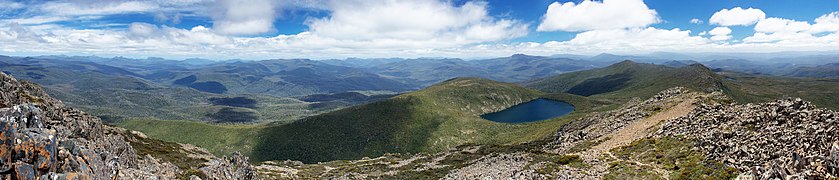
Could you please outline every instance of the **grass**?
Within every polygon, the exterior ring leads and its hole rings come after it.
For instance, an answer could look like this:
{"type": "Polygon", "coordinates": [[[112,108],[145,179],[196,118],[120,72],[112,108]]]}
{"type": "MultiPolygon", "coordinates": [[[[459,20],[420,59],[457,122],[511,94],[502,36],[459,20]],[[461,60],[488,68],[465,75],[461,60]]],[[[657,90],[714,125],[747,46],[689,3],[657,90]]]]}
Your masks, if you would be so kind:
{"type": "Polygon", "coordinates": [[[236,151],[242,152],[246,154],[250,153],[256,142],[255,138],[263,127],[260,125],[214,125],[205,123],[190,121],[172,121],[152,120],[130,119],[122,122],[116,125],[124,128],[142,132],[150,137],[167,141],[192,144],[206,149],[212,153],[219,156],[226,156],[231,154],[236,151]]]}
{"type": "Polygon", "coordinates": [[[267,138],[255,150],[253,158],[260,160],[287,159],[297,159],[306,162],[316,162],[340,159],[354,159],[379,156],[388,152],[411,153],[440,151],[467,143],[490,144],[494,143],[498,144],[524,142],[551,133],[532,134],[538,127],[531,124],[502,124],[481,119],[479,115],[486,113],[488,107],[494,107],[498,110],[539,97],[540,93],[510,84],[471,78],[461,78],[442,83],[423,90],[402,95],[386,100],[311,117],[285,126],[265,128],[267,138]]]}
{"type": "Polygon", "coordinates": [[[562,125],[611,103],[578,96],[561,93],[547,94],[510,84],[475,78],[462,78],[452,80],[418,91],[401,95],[390,99],[344,109],[306,118],[289,124],[247,125],[213,125],[197,122],[145,120],[134,119],[119,123],[119,126],[143,132],[152,137],[183,143],[194,144],[208,149],[216,155],[226,155],[234,151],[241,151],[256,161],[281,160],[290,159],[303,161],[307,163],[380,156],[386,153],[404,153],[437,152],[465,144],[501,145],[522,143],[540,139],[551,135],[562,125]],[[576,111],[563,117],[538,122],[515,124],[497,123],[479,118],[481,114],[502,109],[537,98],[547,98],[568,102],[575,105],[576,111]]]}
{"type": "Polygon", "coordinates": [[[751,75],[736,73],[725,73],[724,75],[735,80],[727,80],[722,83],[727,87],[724,92],[736,101],[740,103],[752,103],[763,102],[788,97],[798,97],[804,100],[812,102],[817,106],[834,110],[839,110],[839,93],[839,80],[833,79],[798,78],[786,77],[779,77],[756,75],[751,75]]]}
{"type": "Polygon", "coordinates": [[[612,164],[609,168],[610,174],[606,177],[613,177],[619,179],[649,177],[651,167],[645,167],[629,162],[635,161],[659,167],[670,172],[669,179],[732,179],[736,177],[737,170],[714,160],[706,160],[705,155],[701,152],[692,149],[693,145],[692,141],[679,137],[663,137],[661,138],[646,138],[635,141],[628,146],[612,149],[611,153],[619,159],[623,160],[612,164]]]}
{"type": "Polygon", "coordinates": [[[718,77],[709,68],[699,65],[693,65],[680,68],[673,68],[659,65],[638,63],[629,61],[625,61],[607,67],[596,69],[567,73],[547,78],[526,82],[525,86],[546,92],[565,92],[604,99],[608,99],[620,101],[625,101],[633,97],[637,97],[644,99],[651,97],[661,91],[672,87],[681,86],[693,89],[699,91],[708,91],[714,89],[720,89],[719,81],[723,77],[718,77]]]}
{"type": "Polygon", "coordinates": [[[629,61],[626,61],[603,68],[567,73],[555,76],[522,83],[527,87],[546,92],[567,92],[573,94],[585,95],[591,98],[623,102],[633,97],[648,98],[663,90],[673,87],[682,86],[701,92],[722,91],[739,103],[749,103],[760,102],[789,97],[799,97],[821,107],[839,110],[839,104],[835,103],[839,100],[839,80],[833,79],[800,78],[754,75],[730,72],[715,73],[703,65],[694,65],[678,68],[674,68],[660,65],[636,63],[629,61]]]}
{"type": "Polygon", "coordinates": [[[195,170],[200,167],[209,160],[190,156],[192,154],[203,155],[203,152],[195,152],[183,149],[180,144],[156,139],[143,137],[125,130],[126,131],[114,132],[126,138],[125,139],[134,149],[141,160],[147,156],[151,156],[161,161],[171,163],[183,171],[177,175],[179,179],[189,179],[190,175],[201,175],[200,171],[195,170]]]}

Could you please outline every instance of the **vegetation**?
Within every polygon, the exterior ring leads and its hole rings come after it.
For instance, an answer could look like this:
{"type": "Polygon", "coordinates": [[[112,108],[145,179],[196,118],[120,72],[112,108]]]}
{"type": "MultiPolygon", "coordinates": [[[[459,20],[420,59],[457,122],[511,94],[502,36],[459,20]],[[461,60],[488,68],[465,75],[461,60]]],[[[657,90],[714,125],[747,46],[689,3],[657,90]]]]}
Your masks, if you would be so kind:
{"type": "Polygon", "coordinates": [[[791,97],[798,97],[811,102],[820,107],[829,108],[835,110],[839,110],[839,92],[839,80],[835,79],[825,79],[803,78],[783,77],[756,75],[726,72],[721,75],[727,76],[723,83],[725,89],[723,89],[725,93],[739,103],[753,103],[769,101],[776,99],[791,97]]]}
{"type": "Polygon", "coordinates": [[[641,178],[648,179],[657,175],[650,170],[656,168],[660,168],[670,172],[669,179],[733,179],[736,175],[737,170],[733,168],[716,161],[706,159],[703,153],[692,149],[693,145],[692,142],[682,137],[663,137],[661,138],[647,138],[635,141],[628,146],[612,149],[611,153],[620,160],[609,166],[610,174],[605,177],[620,179],[628,179],[641,178]],[[644,164],[634,163],[639,162],[644,164]]]}
{"type": "Polygon", "coordinates": [[[729,72],[715,72],[703,65],[697,64],[676,68],[660,65],[637,63],[630,61],[625,61],[603,68],[568,73],[542,79],[524,82],[524,86],[547,92],[563,92],[585,96],[595,99],[623,102],[633,97],[648,98],[663,90],[673,87],[680,86],[703,92],[721,91],[740,103],[760,102],[787,97],[798,97],[813,102],[819,106],[839,110],[839,104],[834,103],[839,101],[839,80],[829,79],[796,78],[745,74],[729,72]]]}
{"type": "Polygon", "coordinates": [[[174,121],[152,120],[129,119],[121,122],[117,125],[125,128],[142,132],[150,137],[167,141],[192,144],[207,149],[212,153],[221,156],[229,155],[236,151],[242,152],[247,154],[255,145],[257,136],[263,126],[259,125],[214,125],[205,123],[190,121],[174,121]]]}
{"type": "Polygon", "coordinates": [[[180,144],[150,138],[142,137],[127,130],[126,131],[116,132],[126,138],[126,140],[136,151],[138,158],[144,158],[147,156],[151,156],[159,160],[172,163],[180,169],[184,170],[183,174],[178,175],[180,179],[187,179],[191,175],[198,173],[196,169],[202,166],[207,160],[190,155],[203,155],[203,153],[183,149],[180,144]]]}
{"type": "Polygon", "coordinates": [[[558,126],[567,122],[568,118],[562,118],[533,123],[517,124],[505,124],[488,121],[478,117],[483,113],[485,107],[495,107],[499,110],[514,105],[518,102],[525,102],[539,97],[541,93],[510,84],[475,78],[458,78],[441,83],[420,91],[404,94],[387,100],[341,110],[307,118],[291,124],[265,128],[262,133],[264,137],[255,149],[252,158],[259,160],[286,159],[295,159],[307,162],[316,162],[340,159],[354,159],[379,156],[388,152],[412,153],[421,152],[436,152],[467,143],[494,144],[520,143],[537,139],[553,133],[558,126]]]}
{"type": "Polygon", "coordinates": [[[181,121],[129,120],[118,125],[143,132],[152,137],[184,143],[196,144],[220,155],[228,154],[235,150],[241,151],[256,161],[291,159],[307,162],[319,162],[342,159],[358,159],[364,157],[375,157],[387,153],[437,152],[468,143],[497,145],[522,143],[543,138],[554,133],[558,127],[588,112],[595,111],[609,103],[580,96],[561,93],[545,94],[510,84],[475,78],[458,78],[422,90],[405,94],[389,99],[310,117],[288,124],[236,126],[212,125],[181,121]],[[498,110],[541,97],[569,102],[576,105],[576,111],[566,116],[549,120],[529,123],[513,124],[498,123],[482,119],[478,116],[488,111],[485,107],[494,107],[498,110]]]}
{"type": "Polygon", "coordinates": [[[717,89],[721,89],[719,83],[722,78],[706,67],[698,64],[678,68],[674,68],[660,65],[637,63],[630,61],[624,61],[619,63],[603,68],[568,73],[542,79],[527,82],[523,83],[528,87],[547,92],[562,92],[605,99],[619,100],[626,100],[633,97],[638,97],[644,99],[651,97],[661,91],[672,87],[681,86],[693,89],[699,91],[709,91],[717,89]]]}

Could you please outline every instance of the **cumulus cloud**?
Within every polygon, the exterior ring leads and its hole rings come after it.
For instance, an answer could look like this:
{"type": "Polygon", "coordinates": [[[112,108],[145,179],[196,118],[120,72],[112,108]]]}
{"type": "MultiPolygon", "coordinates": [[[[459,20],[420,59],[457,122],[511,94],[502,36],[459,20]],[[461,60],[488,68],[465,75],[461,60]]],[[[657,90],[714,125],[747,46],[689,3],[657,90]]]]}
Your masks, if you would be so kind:
{"type": "Polygon", "coordinates": [[[837,42],[829,40],[834,40],[839,30],[839,20],[837,12],[833,12],[821,16],[815,19],[813,24],[806,21],[799,21],[790,19],[778,18],[768,18],[761,20],[756,24],[754,29],[756,33],[752,36],[744,38],[744,42],[751,43],[769,43],[793,45],[796,44],[809,44],[824,43],[828,44],[837,42]],[[831,33],[824,35],[818,35],[821,33],[831,33]]]}
{"type": "Polygon", "coordinates": [[[839,12],[831,12],[833,13],[826,14],[819,17],[815,19],[815,23],[812,27],[811,31],[815,33],[830,32],[839,32],[839,12]]]}
{"type": "Polygon", "coordinates": [[[366,43],[372,46],[376,46],[380,43],[386,43],[400,46],[420,44],[427,44],[432,46],[454,46],[472,43],[502,40],[523,36],[527,34],[527,25],[511,19],[497,19],[489,15],[487,3],[471,1],[457,7],[449,2],[433,0],[381,1],[332,1],[331,6],[332,16],[323,18],[310,20],[307,24],[310,30],[306,36],[315,36],[320,38],[352,43],[366,43]]]}
{"type": "Polygon", "coordinates": [[[678,28],[668,30],[649,27],[647,28],[615,29],[609,30],[596,30],[579,33],[572,39],[568,41],[569,44],[591,46],[601,48],[611,49],[632,48],[645,49],[645,47],[672,47],[689,46],[707,43],[707,40],[701,37],[693,36],[690,35],[690,30],[682,30],[678,28]]]}
{"type": "Polygon", "coordinates": [[[708,32],[712,37],[711,36],[711,40],[718,41],[722,41],[731,39],[733,37],[729,34],[733,31],[729,28],[727,27],[717,27],[708,32]]]}
{"type": "Polygon", "coordinates": [[[218,0],[215,5],[215,9],[212,14],[213,22],[213,28],[219,32],[224,34],[241,35],[250,35],[266,33],[275,31],[273,24],[276,15],[275,12],[275,2],[271,0],[253,0],[246,3],[235,0],[218,0]]]}
{"type": "Polygon", "coordinates": [[[550,5],[544,15],[541,23],[536,30],[541,31],[564,31],[575,32],[591,30],[597,30],[627,28],[645,27],[660,22],[660,20],[656,11],[647,7],[647,5],[641,0],[604,0],[600,2],[589,0],[584,0],[578,4],[571,2],[563,3],[555,2],[550,5]]]}
{"type": "MultiPolygon", "coordinates": [[[[739,24],[719,20],[720,27],[698,33],[682,29],[662,29],[648,26],[660,21],[655,13],[640,1],[632,0],[627,1],[609,0],[598,2],[586,0],[578,4],[554,3],[539,26],[543,28],[549,27],[547,18],[552,17],[588,19],[592,22],[584,22],[574,19],[563,22],[563,31],[580,31],[572,39],[564,41],[532,42],[510,42],[504,41],[528,35],[528,25],[518,20],[489,14],[490,5],[483,1],[457,2],[444,0],[399,0],[364,1],[286,0],[271,1],[261,8],[240,6],[227,1],[187,0],[159,1],[142,1],[160,7],[154,10],[124,8],[120,10],[94,11],[81,10],[70,13],[75,15],[49,15],[0,20],[0,52],[25,51],[31,54],[75,54],[145,56],[261,59],[266,58],[331,58],[354,57],[480,57],[503,56],[516,53],[547,55],[559,53],[591,54],[605,52],[620,53],[717,51],[752,52],[779,51],[793,48],[813,50],[839,50],[839,12],[829,13],[809,22],[759,16],[755,23],[755,34],[742,40],[732,40],[731,29],[721,24],[739,24]],[[258,22],[268,22],[282,14],[279,6],[298,6],[317,9],[329,12],[327,17],[309,19],[305,24],[308,28],[303,33],[271,36],[240,36],[272,31],[275,27],[258,22]],[[144,11],[152,15],[158,12],[160,22],[153,24],[139,22],[121,25],[117,28],[78,29],[53,22],[94,16],[98,13],[114,13],[144,11]],[[213,19],[213,26],[195,26],[191,28],[179,28],[167,26],[168,22],[174,22],[179,11],[166,10],[172,6],[184,6],[178,3],[204,3],[211,8],[206,11],[189,11],[184,15],[209,17],[213,19]],[[621,22],[612,20],[636,15],[648,18],[646,22],[621,22]],[[241,30],[234,26],[250,26],[261,31],[241,30]],[[645,15],[620,14],[629,12],[640,12],[645,15]],[[547,16],[558,12],[564,16],[547,16]],[[596,15],[610,18],[600,19],[596,15]],[[303,3],[316,1],[321,3],[303,3]]],[[[89,1],[95,5],[77,4],[78,7],[117,7],[125,1],[89,1]]],[[[741,11],[734,8],[728,11],[741,11]]]]}
{"type": "Polygon", "coordinates": [[[710,24],[718,25],[723,26],[749,26],[754,24],[761,20],[766,18],[766,14],[762,10],[753,8],[744,9],[740,7],[736,7],[731,9],[723,9],[713,14],[709,21],[710,24]]]}

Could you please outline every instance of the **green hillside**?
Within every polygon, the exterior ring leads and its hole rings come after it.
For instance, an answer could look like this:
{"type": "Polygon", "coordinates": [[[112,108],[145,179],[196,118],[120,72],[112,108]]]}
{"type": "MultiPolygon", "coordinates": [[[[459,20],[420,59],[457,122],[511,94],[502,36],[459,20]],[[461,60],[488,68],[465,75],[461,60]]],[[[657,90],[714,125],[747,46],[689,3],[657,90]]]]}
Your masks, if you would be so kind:
{"type": "Polygon", "coordinates": [[[178,142],[195,144],[209,149],[214,153],[227,153],[232,150],[243,151],[256,161],[293,159],[308,162],[317,162],[341,159],[355,159],[379,156],[385,153],[401,153],[434,152],[465,144],[505,144],[526,142],[542,138],[554,133],[557,128],[574,118],[603,106],[604,102],[591,100],[585,97],[561,93],[547,94],[515,85],[476,78],[456,78],[430,87],[423,90],[405,94],[385,100],[348,108],[302,119],[293,123],[281,125],[247,126],[221,126],[181,121],[128,120],[119,125],[146,133],[150,136],[178,142]],[[510,124],[497,123],[482,119],[479,115],[504,109],[508,107],[540,97],[561,100],[574,104],[577,109],[574,113],[564,117],[532,123],[510,124]],[[187,127],[195,130],[183,131],[187,127]]]}
{"type": "Polygon", "coordinates": [[[619,101],[634,97],[648,98],[658,92],[671,87],[681,86],[704,92],[721,91],[733,98],[736,102],[745,103],[763,102],[773,99],[789,97],[799,97],[813,102],[818,106],[835,109],[839,109],[839,80],[830,79],[794,78],[771,76],[751,75],[739,73],[727,72],[717,73],[702,65],[698,64],[677,68],[660,65],[637,63],[630,61],[624,61],[607,67],[564,74],[551,77],[524,82],[524,86],[547,92],[563,92],[601,99],[617,100],[619,101]]]}
{"type": "Polygon", "coordinates": [[[634,97],[647,98],[665,89],[677,86],[682,86],[696,90],[703,91],[710,91],[722,89],[720,82],[723,78],[704,66],[697,64],[687,66],[679,68],[673,68],[660,65],[637,63],[627,60],[607,67],[596,69],[574,72],[526,82],[523,84],[527,87],[547,92],[565,92],[585,96],[590,96],[610,98],[629,98],[634,97]]]}
{"type": "MultiPolygon", "coordinates": [[[[534,123],[516,124],[503,124],[481,119],[479,115],[500,110],[547,95],[512,84],[474,78],[456,78],[430,87],[420,91],[404,94],[387,100],[341,110],[312,117],[284,126],[277,126],[264,129],[262,141],[254,149],[253,158],[257,160],[288,159],[298,159],[307,162],[324,161],[338,159],[355,159],[367,156],[372,157],[389,152],[402,152],[407,153],[437,151],[468,143],[492,144],[518,143],[537,139],[552,133],[560,125],[566,122],[568,118],[562,118],[534,123]]],[[[595,104],[578,96],[549,96],[576,104],[588,104],[577,108],[578,112],[585,111],[595,104]]]]}

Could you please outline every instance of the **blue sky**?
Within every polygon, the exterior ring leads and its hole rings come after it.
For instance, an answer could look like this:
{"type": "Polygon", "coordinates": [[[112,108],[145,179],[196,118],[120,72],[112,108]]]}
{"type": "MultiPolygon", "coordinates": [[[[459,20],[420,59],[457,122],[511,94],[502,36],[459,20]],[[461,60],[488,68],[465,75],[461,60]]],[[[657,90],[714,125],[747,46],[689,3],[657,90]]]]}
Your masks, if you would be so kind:
{"type": "Polygon", "coordinates": [[[485,1],[463,0],[269,0],[236,1],[232,0],[153,0],[145,1],[99,0],[19,1],[0,0],[0,55],[46,55],[50,54],[182,58],[195,57],[217,59],[239,58],[245,59],[290,58],[403,57],[481,57],[504,56],[517,53],[540,55],[563,54],[596,54],[601,53],[634,54],[658,52],[736,52],[839,51],[839,6],[839,1],[829,0],[794,1],[790,0],[757,1],[753,0],[686,1],[680,0],[640,0],[566,1],[535,0],[523,1],[495,0],[485,1]]]}

